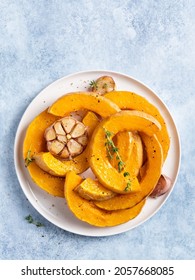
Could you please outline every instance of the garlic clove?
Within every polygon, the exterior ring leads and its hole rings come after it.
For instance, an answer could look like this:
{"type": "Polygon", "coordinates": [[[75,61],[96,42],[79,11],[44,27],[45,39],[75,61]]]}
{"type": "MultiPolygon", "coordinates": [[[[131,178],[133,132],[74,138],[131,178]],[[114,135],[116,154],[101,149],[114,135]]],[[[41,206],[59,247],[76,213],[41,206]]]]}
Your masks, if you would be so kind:
{"type": "Polygon", "coordinates": [[[155,198],[160,196],[166,193],[167,192],[168,192],[171,187],[172,183],[171,179],[165,175],[161,175],[158,182],[156,186],[150,195],[150,197],[155,198]]]}
{"type": "Polygon", "coordinates": [[[73,131],[71,133],[72,138],[76,138],[84,134],[85,132],[85,126],[81,123],[77,123],[73,129],[73,131]]]}
{"type": "Polygon", "coordinates": [[[76,139],[78,143],[79,143],[83,146],[86,146],[88,141],[88,139],[86,135],[83,135],[81,136],[76,139]]]}
{"type": "Polygon", "coordinates": [[[115,82],[112,77],[108,76],[103,76],[99,78],[94,82],[94,85],[92,85],[91,89],[93,92],[97,92],[98,94],[102,95],[111,91],[113,91],[116,89],[116,85],[115,82]]]}
{"type": "Polygon", "coordinates": [[[57,135],[57,140],[64,143],[67,143],[67,137],[64,135],[57,135]]]}
{"type": "Polygon", "coordinates": [[[70,154],[72,155],[70,156],[75,156],[73,155],[77,154],[81,153],[83,149],[82,145],[78,143],[78,142],[73,139],[72,139],[68,141],[67,146],[68,149],[70,154]]]}
{"type": "Polygon", "coordinates": [[[47,141],[51,141],[55,139],[56,138],[56,134],[54,129],[51,127],[50,127],[46,129],[45,132],[44,136],[46,140],[47,141]]]}
{"type": "Polygon", "coordinates": [[[61,124],[62,123],[58,121],[58,123],[57,121],[54,125],[54,127],[56,134],[63,135],[65,135],[65,132],[61,124]]]}
{"type": "Polygon", "coordinates": [[[60,157],[65,158],[69,158],[70,155],[68,149],[65,147],[60,154],[60,157]]]}
{"type": "Polygon", "coordinates": [[[70,133],[74,126],[75,126],[76,120],[71,117],[66,117],[62,119],[61,118],[61,122],[64,129],[66,133],[70,133]]]}
{"type": "Polygon", "coordinates": [[[64,148],[64,144],[58,141],[58,140],[55,140],[51,141],[47,143],[47,147],[50,152],[55,155],[59,154],[63,149],[64,148]]]}

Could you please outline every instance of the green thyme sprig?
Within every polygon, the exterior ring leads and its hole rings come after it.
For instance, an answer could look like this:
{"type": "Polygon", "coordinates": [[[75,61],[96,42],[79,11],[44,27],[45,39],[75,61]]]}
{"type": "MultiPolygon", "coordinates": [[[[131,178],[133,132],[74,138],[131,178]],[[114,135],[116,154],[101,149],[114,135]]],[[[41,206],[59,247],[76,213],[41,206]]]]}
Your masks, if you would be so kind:
{"type": "MultiPolygon", "coordinates": [[[[120,155],[119,150],[115,145],[111,138],[113,134],[113,133],[105,129],[104,128],[106,141],[105,144],[108,158],[111,159],[112,159],[114,154],[116,154],[116,158],[118,161],[118,171],[120,172],[124,169],[125,165],[125,164],[122,159],[120,155]]],[[[127,183],[125,189],[124,189],[126,192],[131,190],[131,179],[127,179],[127,183]]],[[[130,175],[130,173],[126,171],[124,171],[123,176],[125,177],[129,177],[130,175]]]]}
{"type": "Polygon", "coordinates": [[[129,179],[125,188],[125,190],[126,192],[131,190],[131,180],[129,179]]]}
{"type": "MultiPolygon", "coordinates": [[[[124,190],[127,192],[127,191],[131,190],[131,181],[132,180],[128,179],[127,184],[124,190]]],[[[129,172],[125,172],[124,171],[123,176],[126,177],[130,176],[130,173],[129,172]]]]}
{"type": "Polygon", "coordinates": [[[26,167],[30,165],[28,164],[31,164],[34,160],[34,159],[31,155],[31,150],[29,149],[27,153],[27,157],[25,159],[25,165],[26,167]]]}
{"type": "Polygon", "coordinates": [[[90,86],[93,90],[97,90],[98,86],[97,87],[97,82],[94,80],[92,80],[92,82],[91,80],[89,84],[90,86]]]}
{"type": "Polygon", "coordinates": [[[25,217],[25,220],[27,220],[27,222],[35,225],[38,227],[40,227],[45,226],[43,224],[34,220],[31,215],[29,215],[25,217]]]}
{"type": "Polygon", "coordinates": [[[113,133],[105,129],[104,128],[105,132],[105,136],[106,140],[105,144],[107,152],[107,154],[110,160],[111,159],[112,159],[114,154],[116,154],[116,158],[118,161],[118,170],[120,173],[123,169],[125,165],[125,164],[122,159],[120,155],[119,150],[115,145],[111,138],[113,134],[113,133]]]}

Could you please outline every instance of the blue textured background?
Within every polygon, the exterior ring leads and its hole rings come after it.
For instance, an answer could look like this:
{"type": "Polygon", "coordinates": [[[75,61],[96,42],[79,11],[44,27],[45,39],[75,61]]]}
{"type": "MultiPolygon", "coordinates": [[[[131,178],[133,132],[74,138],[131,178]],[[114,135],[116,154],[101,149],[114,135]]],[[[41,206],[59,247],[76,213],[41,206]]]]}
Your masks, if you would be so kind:
{"type": "Polygon", "coordinates": [[[113,1],[109,0],[80,1],[76,0],[43,1],[0,0],[0,119],[1,134],[0,141],[0,168],[1,172],[0,181],[0,259],[195,259],[195,198],[194,193],[195,183],[195,129],[194,125],[195,121],[195,77],[195,0],[184,1],[174,0],[113,1]],[[182,148],[182,162],[178,181],[169,199],[157,214],[144,224],[128,232],[115,236],[99,238],[92,238],[75,235],[60,229],[45,220],[30,204],[26,199],[19,185],[14,168],[13,149],[15,135],[20,119],[29,103],[43,88],[55,80],[68,74],[83,70],[104,69],[118,71],[133,76],[142,81],[157,92],[171,111],[180,133],[182,148]],[[24,217],[29,214],[46,226],[39,228],[26,222],[24,217]]]}

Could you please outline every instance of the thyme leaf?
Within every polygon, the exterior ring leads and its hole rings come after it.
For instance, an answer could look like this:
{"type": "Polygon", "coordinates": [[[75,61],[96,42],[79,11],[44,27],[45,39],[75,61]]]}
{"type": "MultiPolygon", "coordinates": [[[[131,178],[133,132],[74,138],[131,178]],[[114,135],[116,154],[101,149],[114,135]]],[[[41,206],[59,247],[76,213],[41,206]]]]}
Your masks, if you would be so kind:
{"type": "Polygon", "coordinates": [[[131,174],[128,172],[124,172],[123,175],[125,177],[129,176],[131,174]]]}
{"type": "Polygon", "coordinates": [[[125,165],[125,164],[122,159],[119,153],[119,149],[117,148],[111,138],[113,134],[113,133],[105,129],[104,128],[106,141],[105,144],[106,148],[108,157],[110,158],[108,159],[112,159],[113,158],[113,154],[116,154],[116,158],[118,161],[118,170],[120,173],[123,169],[125,165]]]}
{"type": "Polygon", "coordinates": [[[127,191],[131,190],[131,183],[130,179],[127,183],[126,188],[125,186],[125,191],[127,191]]]}
{"type": "Polygon", "coordinates": [[[25,220],[29,221],[27,222],[35,225],[38,227],[40,227],[45,226],[43,224],[34,220],[31,215],[29,215],[25,217],[25,220]]]}
{"type": "Polygon", "coordinates": [[[118,163],[118,170],[120,173],[123,169],[125,164],[124,162],[120,160],[118,163]]]}
{"type": "Polygon", "coordinates": [[[98,86],[97,87],[97,82],[94,80],[92,80],[92,82],[91,80],[89,84],[90,86],[93,90],[97,90],[98,86]]]}
{"type": "Polygon", "coordinates": [[[31,150],[28,150],[27,155],[25,159],[25,165],[26,167],[30,165],[29,164],[33,162],[34,160],[34,159],[31,155],[31,150]]]}

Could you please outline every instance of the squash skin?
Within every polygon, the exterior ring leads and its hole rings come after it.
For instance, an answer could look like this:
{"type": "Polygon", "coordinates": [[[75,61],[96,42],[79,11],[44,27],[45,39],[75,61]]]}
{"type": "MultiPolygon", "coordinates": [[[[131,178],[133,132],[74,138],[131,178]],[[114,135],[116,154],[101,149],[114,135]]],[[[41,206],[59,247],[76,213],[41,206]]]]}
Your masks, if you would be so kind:
{"type": "Polygon", "coordinates": [[[142,111],[151,115],[157,119],[161,125],[161,130],[158,132],[156,134],[161,145],[162,144],[164,161],[166,160],[168,153],[170,145],[170,139],[166,124],[161,114],[157,108],[143,97],[135,93],[126,91],[111,91],[113,92],[106,93],[104,96],[115,103],[119,106],[121,110],[135,110],[142,111]]]}
{"type": "Polygon", "coordinates": [[[67,115],[72,112],[84,109],[94,112],[105,118],[115,113],[120,111],[120,108],[114,103],[110,100],[106,98],[103,96],[98,95],[97,93],[87,92],[73,92],[75,93],[70,93],[65,95],[60,98],[49,107],[48,112],[54,115],[59,116],[63,116],[67,115]]]}
{"type": "Polygon", "coordinates": [[[161,175],[161,171],[163,162],[163,153],[162,148],[156,136],[155,135],[151,136],[148,136],[142,132],[141,137],[143,142],[144,142],[148,156],[147,166],[146,167],[146,171],[144,175],[141,179],[140,184],[141,191],[136,193],[122,194],[112,198],[106,201],[98,202],[94,202],[97,206],[103,209],[108,210],[114,210],[131,208],[144,199],[148,197],[155,187],[161,175]]]}
{"type": "Polygon", "coordinates": [[[95,206],[93,202],[80,197],[78,193],[73,190],[82,182],[82,178],[78,175],[71,171],[67,173],[65,181],[65,188],[64,186],[65,198],[69,208],[76,217],[80,220],[87,223],[97,227],[110,227],[122,224],[136,217],[141,211],[145,203],[145,199],[134,207],[130,209],[125,210],[111,211],[106,211],[99,208],[95,206]]]}
{"type": "MultiPolygon", "coordinates": [[[[44,139],[44,130],[59,118],[50,114],[45,110],[36,117],[30,124],[27,129],[23,145],[23,158],[25,159],[29,150],[31,151],[31,155],[33,156],[37,153],[44,151],[46,151],[46,147],[44,139]]],[[[64,180],[61,178],[52,176],[39,168],[35,162],[31,162],[27,168],[32,179],[35,183],[37,185],[44,190],[53,196],[64,197],[64,180]]]]}
{"type": "MultiPolygon", "coordinates": [[[[101,122],[97,128],[95,129],[90,142],[89,149],[89,160],[90,166],[92,170],[102,185],[111,190],[118,193],[125,194],[127,193],[126,187],[128,178],[123,175],[126,170],[120,173],[114,168],[113,168],[109,162],[105,146],[106,139],[105,138],[105,130],[111,132],[114,136],[120,131],[131,130],[139,130],[151,136],[155,133],[160,129],[160,125],[154,118],[147,114],[141,112],[135,111],[122,111],[113,115],[109,118],[101,122]]],[[[130,192],[141,190],[138,188],[139,182],[136,183],[136,177],[131,178],[131,187],[130,192]]]]}

